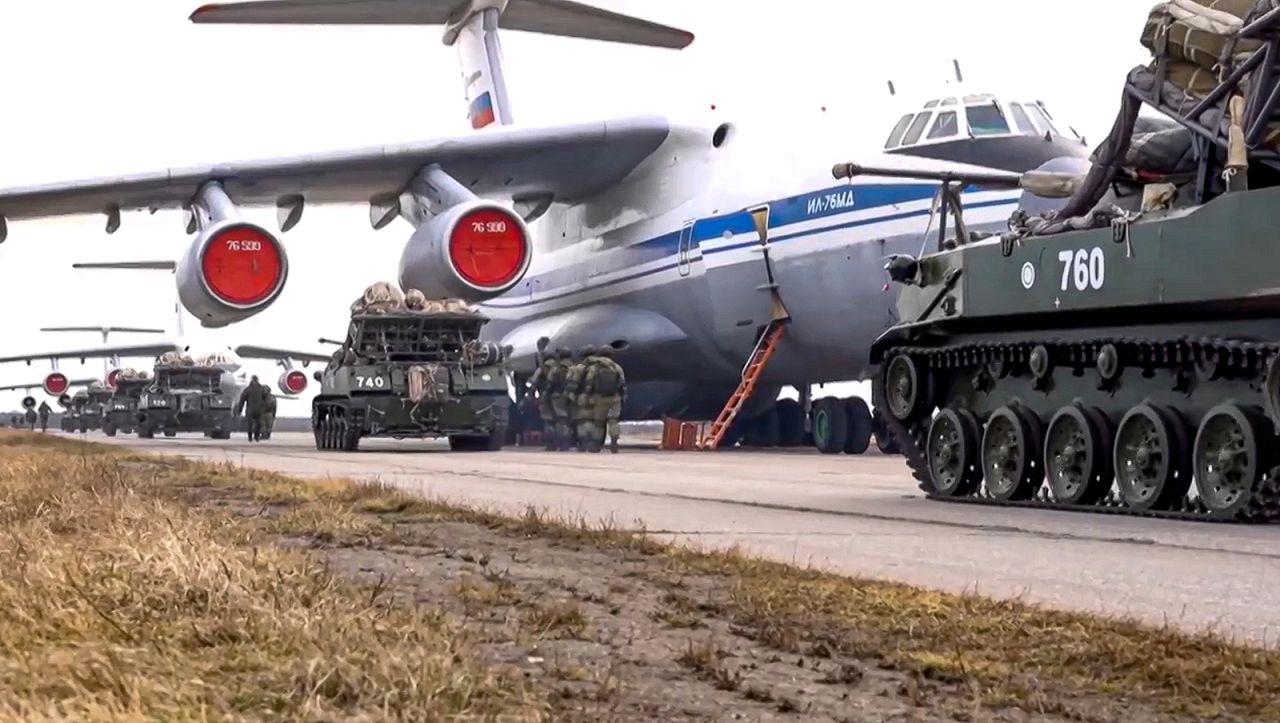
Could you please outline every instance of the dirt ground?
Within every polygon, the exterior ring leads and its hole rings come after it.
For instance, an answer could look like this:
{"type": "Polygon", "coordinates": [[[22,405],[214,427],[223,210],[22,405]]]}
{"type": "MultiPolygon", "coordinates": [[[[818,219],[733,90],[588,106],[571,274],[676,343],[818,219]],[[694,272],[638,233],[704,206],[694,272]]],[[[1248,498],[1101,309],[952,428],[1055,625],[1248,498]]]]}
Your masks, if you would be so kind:
{"type": "MultiPolygon", "coordinates": [[[[1127,697],[1048,694],[1032,706],[992,704],[982,693],[943,671],[910,670],[880,657],[842,650],[839,641],[823,642],[821,631],[786,634],[736,622],[730,611],[731,576],[679,572],[660,556],[643,550],[608,549],[473,523],[443,520],[423,521],[393,512],[363,515],[391,526],[382,534],[280,534],[273,542],[322,555],[332,570],[402,604],[443,609],[462,620],[486,663],[515,669],[536,686],[549,690],[555,721],[1030,721],[1126,721],[1194,720],[1194,716],[1167,716],[1127,697]]],[[[289,516],[289,505],[263,505],[241,491],[203,487],[187,493],[202,506],[254,517],[289,516]]]]}
{"type": "Polygon", "coordinates": [[[518,519],[343,480],[300,480],[253,468],[156,457],[43,435],[0,433],[0,697],[0,720],[332,721],[411,720],[577,721],[1280,721],[1280,652],[1119,620],[808,570],[730,552],[706,553],[665,545],[642,533],[545,518],[533,510],[518,519]]]}

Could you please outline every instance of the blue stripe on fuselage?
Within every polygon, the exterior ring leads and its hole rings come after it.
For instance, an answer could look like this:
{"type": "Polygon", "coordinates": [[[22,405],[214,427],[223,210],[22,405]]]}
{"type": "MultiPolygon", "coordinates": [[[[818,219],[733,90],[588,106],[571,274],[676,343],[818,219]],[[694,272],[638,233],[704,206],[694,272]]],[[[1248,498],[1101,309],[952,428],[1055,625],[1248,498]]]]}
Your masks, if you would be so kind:
{"type": "MultiPolygon", "coordinates": [[[[515,290],[482,305],[504,308],[519,308],[587,291],[611,286],[677,268],[681,263],[676,259],[659,267],[598,283],[583,282],[584,270],[591,276],[605,275],[678,255],[681,231],[674,231],[611,251],[603,251],[592,258],[550,270],[528,278],[515,290]],[[530,287],[539,298],[528,299],[530,287]]],[[[769,230],[778,229],[807,221],[932,198],[937,191],[937,184],[877,184],[860,186],[840,185],[770,202],[769,230]]],[[[745,210],[696,220],[690,250],[706,241],[723,239],[727,231],[733,235],[750,234],[750,240],[700,252],[705,256],[728,252],[758,244],[752,219],[745,210]]],[[[926,216],[931,212],[923,209],[856,220],[794,233],[770,236],[770,244],[861,226],[926,216]]],[[[1017,203],[1013,198],[966,205],[974,209],[1017,203]]],[[[966,187],[965,192],[978,190],[966,187]]]]}

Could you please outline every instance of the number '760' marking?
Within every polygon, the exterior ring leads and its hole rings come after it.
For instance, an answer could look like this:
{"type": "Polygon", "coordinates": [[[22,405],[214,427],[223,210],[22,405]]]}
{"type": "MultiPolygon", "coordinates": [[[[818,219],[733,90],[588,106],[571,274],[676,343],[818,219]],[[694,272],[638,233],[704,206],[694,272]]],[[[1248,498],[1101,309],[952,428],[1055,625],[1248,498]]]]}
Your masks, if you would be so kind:
{"type": "Polygon", "coordinates": [[[1101,289],[1105,281],[1105,255],[1100,247],[1095,247],[1090,250],[1082,249],[1073,251],[1065,249],[1059,252],[1058,259],[1063,266],[1060,289],[1066,292],[1071,284],[1078,292],[1088,289],[1095,290],[1101,289]]]}

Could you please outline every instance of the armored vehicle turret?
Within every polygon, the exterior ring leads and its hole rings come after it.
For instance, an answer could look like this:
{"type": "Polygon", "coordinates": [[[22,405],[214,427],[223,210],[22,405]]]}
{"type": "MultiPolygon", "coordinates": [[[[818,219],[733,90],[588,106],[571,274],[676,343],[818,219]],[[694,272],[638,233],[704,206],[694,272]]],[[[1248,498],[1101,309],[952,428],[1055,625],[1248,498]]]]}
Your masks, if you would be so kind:
{"type": "MultiPolygon", "coordinates": [[[[927,496],[939,500],[1209,520],[1264,521],[1280,518],[1280,117],[1280,12],[1271,1],[1237,1],[1209,7],[1164,3],[1153,10],[1143,37],[1154,61],[1129,73],[1117,122],[1084,177],[917,176],[939,180],[953,235],[940,232],[931,254],[890,259],[886,269],[899,288],[898,321],[873,347],[875,402],[927,496]],[[1055,193],[1067,200],[1056,213],[1017,213],[1003,235],[985,238],[965,233],[955,187],[1021,185],[1030,210],[1055,193]],[[1144,103],[1173,121],[1138,119],[1144,103]]],[[[837,166],[837,176],[877,171],[837,166]]]]}
{"type": "Polygon", "coordinates": [[[312,423],[317,449],[355,451],[362,437],[422,438],[447,436],[453,451],[499,450],[505,442],[509,401],[503,350],[479,340],[480,331],[488,318],[455,300],[431,301],[412,291],[403,296],[388,283],[373,285],[353,306],[347,336],[325,369],[314,374],[322,388],[313,400],[312,423]]]}

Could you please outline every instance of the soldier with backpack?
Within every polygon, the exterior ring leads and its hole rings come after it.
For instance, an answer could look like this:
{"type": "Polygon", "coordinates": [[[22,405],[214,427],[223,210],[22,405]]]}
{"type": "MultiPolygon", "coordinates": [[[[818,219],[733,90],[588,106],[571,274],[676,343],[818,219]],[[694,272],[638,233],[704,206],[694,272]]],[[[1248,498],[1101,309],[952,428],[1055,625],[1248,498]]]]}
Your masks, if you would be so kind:
{"type": "Polygon", "coordinates": [[[571,362],[569,351],[563,348],[557,348],[554,355],[546,358],[535,372],[530,381],[537,395],[539,412],[544,424],[545,450],[552,451],[567,449],[570,437],[568,400],[566,392],[566,380],[571,362]]]}
{"type": "Polygon", "coordinates": [[[578,359],[569,369],[566,384],[567,397],[569,401],[571,422],[576,437],[574,445],[579,452],[586,452],[589,437],[590,407],[588,398],[584,392],[584,383],[587,372],[596,352],[593,346],[583,346],[579,352],[578,359]]]}
{"type": "Polygon", "coordinates": [[[603,445],[604,435],[607,430],[611,453],[617,454],[620,431],[619,422],[622,404],[626,395],[626,383],[624,371],[612,358],[613,350],[608,346],[603,346],[597,351],[592,363],[588,366],[582,390],[589,401],[590,432],[589,437],[590,451],[599,452],[603,445]]]}

